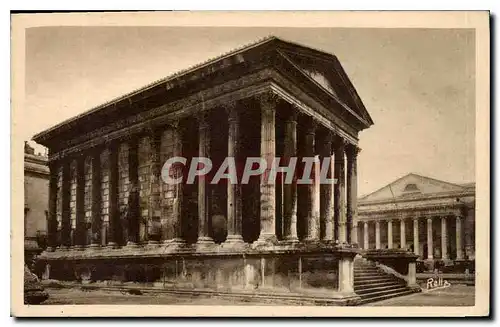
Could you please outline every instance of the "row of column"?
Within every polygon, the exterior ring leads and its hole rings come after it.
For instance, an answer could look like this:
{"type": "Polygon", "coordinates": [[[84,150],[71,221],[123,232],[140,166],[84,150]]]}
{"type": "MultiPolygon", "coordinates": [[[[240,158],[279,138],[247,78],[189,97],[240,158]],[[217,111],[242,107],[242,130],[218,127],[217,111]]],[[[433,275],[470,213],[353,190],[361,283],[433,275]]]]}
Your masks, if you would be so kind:
{"type": "MultiPolygon", "coordinates": [[[[325,129],[321,129],[320,142],[320,162],[334,154],[334,176],[338,183],[320,185],[320,209],[318,218],[312,208],[317,196],[312,184],[307,185],[305,219],[307,226],[305,240],[336,240],[357,243],[357,232],[352,222],[357,220],[357,147],[346,142],[325,129]],[[347,164],[347,184],[345,173],[346,160],[347,164]]],[[[85,195],[84,160],[87,155],[92,156],[92,220],[91,224],[92,234],[91,248],[101,245],[101,172],[100,154],[105,148],[99,146],[80,156],[50,162],[48,234],[49,250],[58,246],[71,247],[70,172],[71,160],[77,160],[76,203],[76,224],[75,243],[77,247],[85,246],[84,228],[85,222],[84,199],[85,195]],[[57,170],[62,165],[61,244],[57,244],[57,170]]],[[[261,155],[268,163],[260,184],[260,234],[258,242],[274,242],[276,238],[276,207],[275,184],[268,183],[267,178],[271,172],[271,164],[276,155],[276,142],[275,138],[277,99],[273,94],[260,95],[261,119],[261,155]]],[[[127,207],[127,245],[136,245],[139,241],[139,227],[140,207],[139,203],[138,138],[130,137],[127,141],[129,146],[128,159],[128,174],[131,187],[127,207]]],[[[117,246],[122,233],[120,217],[118,181],[119,177],[118,158],[119,141],[113,141],[107,145],[109,152],[109,226],[108,246],[117,246]]],[[[242,195],[241,184],[227,184],[227,243],[242,243],[242,195]]],[[[294,177],[293,183],[283,185],[283,205],[284,241],[297,242],[297,181],[294,177]]],[[[202,176],[198,180],[198,244],[213,244],[210,232],[210,213],[206,179],[202,176]]],[[[298,157],[297,140],[297,111],[291,106],[284,123],[284,153],[281,166],[287,165],[292,157],[298,157]]],[[[226,105],[228,120],[228,157],[241,157],[240,140],[240,114],[235,103],[226,105]]],[[[182,202],[183,186],[175,183],[172,217],[161,217],[161,219],[171,219],[173,228],[172,238],[164,241],[176,244],[184,243],[181,233],[182,219],[182,202]]],[[[206,111],[196,115],[198,123],[198,157],[210,157],[210,127],[206,111]]],[[[320,130],[312,118],[307,117],[302,157],[315,157],[315,147],[316,131],[320,130]]],[[[162,165],[160,161],[160,144],[157,130],[152,135],[151,152],[152,183],[159,184],[162,165]]],[[[173,156],[182,156],[182,138],[177,121],[169,126],[173,133],[173,156]]],[[[149,212],[160,212],[160,188],[156,186],[150,195],[149,212]]],[[[182,173],[182,167],[173,166],[173,173],[177,176],[182,173]]],[[[332,168],[330,163],[326,168],[330,178],[332,168]]]]}
{"type": "MultiPolygon", "coordinates": [[[[441,225],[441,247],[442,259],[449,259],[448,248],[448,239],[447,216],[440,217],[441,225]]],[[[456,215],[456,229],[455,233],[456,239],[457,259],[463,259],[464,254],[463,250],[462,233],[463,235],[462,226],[463,216],[459,215],[456,215]]],[[[433,218],[430,217],[426,219],[427,225],[427,246],[428,250],[427,259],[433,259],[433,230],[432,226],[433,218]]],[[[413,218],[413,239],[414,253],[420,256],[419,249],[419,218],[413,218]]],[[[400,246],[403,250],[407,247],[406,242],[406,221],[402,218],[400,221],[400,246]]],[[[393,225],[392,220],[387,220],[387,237],[388,241],[387,247],[392,250],[393,247],[393,225]]],[[[375,220],[375,249],[381,249],[380,230],[380,220],[375,220]]],[[[364,221],[364,248],[368,250],[369,240],[369,221],[364,221]]]]}

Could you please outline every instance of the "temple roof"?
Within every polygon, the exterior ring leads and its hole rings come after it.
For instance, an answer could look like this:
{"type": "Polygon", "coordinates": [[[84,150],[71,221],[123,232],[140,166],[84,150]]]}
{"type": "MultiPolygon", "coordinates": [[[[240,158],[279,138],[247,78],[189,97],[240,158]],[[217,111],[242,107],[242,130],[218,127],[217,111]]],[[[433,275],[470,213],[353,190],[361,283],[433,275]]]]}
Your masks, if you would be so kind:
{"type": "Polygon", "coordinates": [[[274,36],[270,36],[243,46],[180,71],[106,102],[60,123],[34,136],[33,140],[44,145],[44,139],[55,133],[69,123],[74,122],[116,105],[123,101],[131,101],[132,97],[139,95],[163,84],[168,88],[173,88],[172,84],[181,84],[187,76],[198,71],[217,69],[216,65],[228,59],[261,47],[265,47],[272,44],[277,51],[312,81],[329,94],[348,111],[359,119],[367,127],[374,123],[340,63],[335,55],[290,41],[286,41],[274,36]],[[312,68],[307,66],[311,59],[324,61],[312,68]],[[340,87],[343,94],[349,94],[342,98],[338,96],[340,87]],[[332,84],[332,78],[338,81],[332,84]],[[324,73],[318,70],[325,70],[324,73]]]}

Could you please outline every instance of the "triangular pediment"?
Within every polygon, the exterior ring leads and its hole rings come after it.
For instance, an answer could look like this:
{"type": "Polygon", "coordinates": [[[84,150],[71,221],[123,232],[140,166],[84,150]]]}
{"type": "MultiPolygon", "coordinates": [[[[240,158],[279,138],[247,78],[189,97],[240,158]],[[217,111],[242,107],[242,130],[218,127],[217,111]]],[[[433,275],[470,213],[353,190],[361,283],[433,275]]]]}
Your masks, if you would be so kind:
{"type": "Polygon", "coordinates": [[[281,42],[286,44],[285,48],[281,47],[280,49],[283,55],[295,65],[300,70],[325,91],[329,93],[352,110],[359,116],[368,122],[374,123],[355,89],[336,56],[322,52],[293,43],[280,40],[281,42]]]}
{"type": "Polygon", "coordinates": [[[364,201],[378,201],[402,198],[423,195],[459,191],[464,191],[465,187],[455,184],[442,181],[412,173],[411,173],[383,187],[376,191],[361,198],[364,201]]]}

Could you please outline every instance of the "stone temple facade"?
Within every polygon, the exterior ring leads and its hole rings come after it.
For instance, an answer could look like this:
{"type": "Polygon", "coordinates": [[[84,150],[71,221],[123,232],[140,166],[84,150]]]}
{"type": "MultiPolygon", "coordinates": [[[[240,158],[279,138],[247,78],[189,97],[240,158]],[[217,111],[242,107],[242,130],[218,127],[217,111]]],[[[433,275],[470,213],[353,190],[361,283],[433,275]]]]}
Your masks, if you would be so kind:
{"type": "MultiPolygon", "coordinates": [[[[61,123],[36,135],[33,140],[49,148],[50,171],[48,229],[49,248],[40,256],[39,265],[45,278],[64,280],[82,280],[138,283],[196,289],[260,290],[271,289],[286,292],[311,292],[326,290],[330,297],[342,301],[356,298],[353,286],[353,259],[359,251],[357,247],[357,173],[358,133],[374,124],[337,58],[333,55],[274,37],[270,37],[213,59],[137,90],[61,123]],[[242,167],[247,157],[280,158],[283,166],[293,157],[334,158],[327,169],[329,176],[338,179],[335,184],[287,184],[280,181],[271,185],[256,175],[247,184],[211,183],[200,177],[195,183],[167,184],[161,180],[162,164],[174,155],[189,158],[186,165],[174,166],[173,176],[185,176],[192,157],[210,157],[216,170],[225,157],[235,157],[237,167],[242,167]]],[[[316,162],[315,171],[322,167],[316,162]]]]}

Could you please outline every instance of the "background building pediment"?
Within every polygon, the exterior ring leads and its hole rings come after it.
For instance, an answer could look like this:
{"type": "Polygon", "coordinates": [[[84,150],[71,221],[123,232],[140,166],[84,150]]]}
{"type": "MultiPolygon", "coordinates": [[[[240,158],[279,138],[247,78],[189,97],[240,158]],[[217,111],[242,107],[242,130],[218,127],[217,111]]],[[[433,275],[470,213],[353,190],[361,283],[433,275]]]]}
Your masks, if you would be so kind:
{"type": "Polygon", "coordinates": [[[361,198],[362,201],[378,201],[395,199],[408,197],[423,196],[431,194],[455,192],[462,192],[468,190],[467,187],[460,185],[438,180],[412,173],[410,173],[383,187],[376,191],[361,198]]]}

